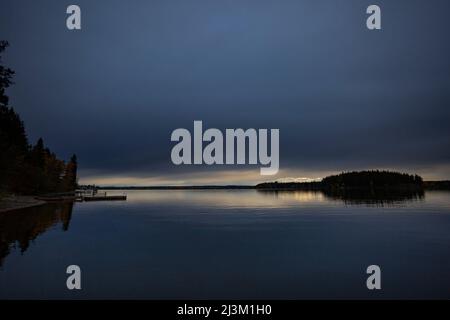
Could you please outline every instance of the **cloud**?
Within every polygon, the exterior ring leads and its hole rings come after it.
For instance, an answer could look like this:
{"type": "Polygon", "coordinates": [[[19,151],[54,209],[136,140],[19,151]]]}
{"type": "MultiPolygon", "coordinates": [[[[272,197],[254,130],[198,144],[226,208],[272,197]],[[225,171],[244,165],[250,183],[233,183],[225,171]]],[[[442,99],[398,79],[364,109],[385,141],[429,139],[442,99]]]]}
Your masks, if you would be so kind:
{"type": "Polygon", "coordinates": [[[312,179],[345,170],[377,168],[395,168],[441,179],[450,178],[447,166],[450,162],[450,89],[450,42],[446,41],[449,1],[439,1],[428,7],[425,15],[420,1],[380,1],[379,5],[386,14],[381,32],[372,32],[365,29],[365,4],[350,2],[337,5],[335,0],[313,1],[206,1],[138,1],[132,6],[125,2],[80,1],[85,27],[78,33],[69,33],[61,22],[61,7],[53,1],[6,2],[0,13],[1,33],[11,44],[3,61],[16,71],[15,84],[8,92],[12,104],[24,119],[31,142],[42,136],[47,145],[61,157],[68,158],[75,152],[80,160],[80,181],[102,184],[194,184],[254,183],[262,180],[256,168],[250,167],[174,167],[170,161],[170,133],[177,128],[191,128],[194,120],[202,120],[206,128],[280,128],[280,173],[273,179],[305,177],[312,179]]]}

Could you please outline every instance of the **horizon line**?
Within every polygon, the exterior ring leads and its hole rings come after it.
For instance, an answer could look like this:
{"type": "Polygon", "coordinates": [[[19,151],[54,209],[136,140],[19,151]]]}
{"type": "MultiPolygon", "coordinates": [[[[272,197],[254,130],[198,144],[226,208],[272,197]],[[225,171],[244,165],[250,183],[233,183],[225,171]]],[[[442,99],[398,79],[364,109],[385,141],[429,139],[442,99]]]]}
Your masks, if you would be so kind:
{"type": "MultiPolygon", "coordinates": [[[[131,185],[105,185],[87,184],[83,184],[79,186],[80,188],[85,187],[89,187],[94,186],[98,188],[107,189],[111,188],[112,189],[128,188],[139,189],[165,189],[172,188],[170,189],[197,188],[253,188],[260,184],[268,183],[291,184],[298,184],[317,183],[321,181],[296,182],[288,182],[270,181],[254,184],[221,184],[207,185],[203,184],[193,185],[149,185],[145,186],[131,185]]],[[[423,183],[432,182],[450,182],[450,179],[445,179],[441,180],[424,180],[423,183]]]]}

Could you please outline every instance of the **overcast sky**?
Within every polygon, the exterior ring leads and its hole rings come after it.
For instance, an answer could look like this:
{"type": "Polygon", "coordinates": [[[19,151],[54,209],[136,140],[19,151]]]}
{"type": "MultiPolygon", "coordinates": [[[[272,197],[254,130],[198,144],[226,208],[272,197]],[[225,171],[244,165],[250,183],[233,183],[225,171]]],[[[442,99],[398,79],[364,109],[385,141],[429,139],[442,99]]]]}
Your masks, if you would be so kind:
{"type": "Polygon", "coordinates": [[[419,173],[427,179],[450,179],[450,49],[448,20],[450,1],[445,1],[287,0],[190,0],[120,1],[2,0],[0,4],[0,39],[7,39],[11,45],[4,57],[4,63],[16,71],[15,86],[8,91],[11,103],[23,118],[30,140],[34,143],[40,136],[52,150],[66,159],[74,152],[80,159],[80,183],[143,185],[166,184],[242,184],[284,178],[316,178],[342,170],[384,168],[419,173]],[[170,159],[171,148],[170,133],[177,128],[193,129],[193,120],[202,120],[205,128],[280,128],[280,173],[273,177],[259,176],[259,166],[174,166],[170,159]],[[382,8],[382,31],[369,31],[366,27],[366,7],[375,3],[382,8]],[[69,31],[66,27],[66,7],[77,3],[82,9],[82,31],[69,31]]]}

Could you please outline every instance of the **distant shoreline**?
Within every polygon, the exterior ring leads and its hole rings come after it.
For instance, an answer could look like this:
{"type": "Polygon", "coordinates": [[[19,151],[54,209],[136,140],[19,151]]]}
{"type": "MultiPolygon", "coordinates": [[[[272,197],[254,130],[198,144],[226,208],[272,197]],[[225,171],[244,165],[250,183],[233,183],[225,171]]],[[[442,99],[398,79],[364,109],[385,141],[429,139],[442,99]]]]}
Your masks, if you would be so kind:
{"type": "MultiPolygon", "coordinates": [[[[255,190],[264,192],[291,191],[303,191],[322,192],[332,197],[349,198],[392,198],[392,196],[403,197],[407,197],[423,196],[424,190],[450,190],[450,181],[424,181],[420,176],[397,172],[373,170],[360,171],[344,172],[337,175],[327,176],[320,181],[304,182],[278,182],[278,181],[262,183],[255,185],[213,185],[169,186],[105,186],[85,185],[77,186],[81,189],[92,190],[184,190],[255,190]]],[[[46,199],[42,199],[32,196],[19,196],[10,194],[0,199],[0,213],[20,209],[46,204],[46,199]]]]}
{"type": "MultiPolygon", "coordinates": [[[[279,183],[272,184],[271,187],[261,187],[262,184],[254,185],[199,185],[177,186],[96,186],[100,190],[229,190],[238,189],[271,190],[288,191],[286,190],[309,191],[313,191],[315,190],[320,191],[320,187],[311,187],[311,184],[320,184],[320,182],[311,182],[289,183],[277,182],[279,183]]],[[[424,181],[423,186],[423,190],[450,190],[450,180],[444,180],[440,181],[424,181]]],[[[363,189],[366,187],[354,188],[357,189],[363,189]]]]}
{"type": "Polygon", "coordinates": [[[206,185],[200,185],[196,186],[192,185],[190,186],[97,186],[97,189],[102,190],[203,190],[226,189],[256,189],[256,186],[248,185],[216,185],[212,186],[206,185]]]}
{"type": "MultiPolygon", "coordinates": [[[[176,186],[98,186],[98,190],[139,190],[143,191],[148,190],[167,190],[165,191],[178,190],[243,190],[274,191],[306,191],[319,192],[326,191],[320,186],[320,182],[306,183],[269,183],[266,187],[262,187],[263,184],[253,185],[222,185],[176,186]]],[[[48,202],[36,199],[35,196],[26,196],[10,195],[0,199],[0,214],[12,211],[43,205],[48,202]]],[[[422,190],[435,190],[450,191],[450,180],[442,181],[424,181],[422,190]]],[[[387,187],[385,188],[375,187],[376,190],[394,191],[409,189],[407,185],[399,188],[395,187],[387,187]]],[[[352,191],[362,191],[367,190],[367,187],[351,187],[343,190],[352,191]]]]}

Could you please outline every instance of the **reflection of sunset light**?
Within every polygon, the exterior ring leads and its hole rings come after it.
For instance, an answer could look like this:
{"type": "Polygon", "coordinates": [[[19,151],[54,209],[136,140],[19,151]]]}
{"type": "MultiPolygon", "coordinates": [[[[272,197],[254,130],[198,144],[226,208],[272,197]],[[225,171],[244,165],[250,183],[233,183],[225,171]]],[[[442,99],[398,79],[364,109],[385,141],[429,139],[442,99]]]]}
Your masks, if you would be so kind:
{"type": "Polygon", "coordinates": [[[290,199],[292,198],[300,202],[311,202],[324,201],[324,197],[323,193],[319,192],[303,191],[296,191],[292,192],[287,192],[282,195],[282,196],[287,198],[290,199]]]}
{"type": "Polygon", "coordinates": [[[255,190],[225,190],[220,190],[126,190],[130,202],[143,204],[148,203],[166,205],[177,205],[181,206],[186,205],[206,208],[211,207],[218,207],[226,209],[241,208],[280,208],[297,207],[301,205],[313,206],[324,202],[324,196],[319,192],[302,191],[286,192],[262,192],[255,190]]]}

